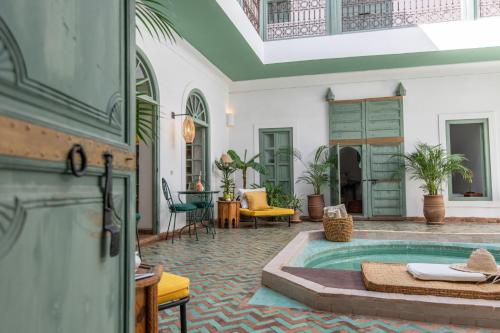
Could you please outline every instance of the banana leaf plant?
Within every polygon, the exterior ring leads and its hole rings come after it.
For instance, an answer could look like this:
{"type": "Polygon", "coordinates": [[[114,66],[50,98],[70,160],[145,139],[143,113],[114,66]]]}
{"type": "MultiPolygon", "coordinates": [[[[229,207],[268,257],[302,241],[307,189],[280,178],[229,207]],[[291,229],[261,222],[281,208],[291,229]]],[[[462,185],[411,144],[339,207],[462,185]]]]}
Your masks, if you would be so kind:
{"type": "Polygon", "coordinates": [[[261,174],[265,174],[266,170],[264,166],[257,161],[260,155],[259,153],[252,157],[247,161],[247,149],[245,149],[243,159],[233,150],[228,150],[227,154],[230,156],[233,161],[234,168],[241,170],[242,172],[243,188],[247,188],[247,173],[248,169],[252,169],[261,174]]]}
{"type": "MultiPolygon", "coordinates": [[[[171,43],[176,43],[176,38],[179,34],[170,18],[165,14],[168,10],[164,3],[157,0],[136,0],[135,4],[136,14],[136,29],[142,38],[142,34],[141,25],[148,34],[153,38],[161,42],[167,40],[171,43]]],[[[157,132],[154,129],[154,119],[160,117],[159,106],[146,95],[137,88],[142,83],[137,81],[136,94],[136,138],[137,142],[141,141],[147,144],[156,139],[157,132]]]]}

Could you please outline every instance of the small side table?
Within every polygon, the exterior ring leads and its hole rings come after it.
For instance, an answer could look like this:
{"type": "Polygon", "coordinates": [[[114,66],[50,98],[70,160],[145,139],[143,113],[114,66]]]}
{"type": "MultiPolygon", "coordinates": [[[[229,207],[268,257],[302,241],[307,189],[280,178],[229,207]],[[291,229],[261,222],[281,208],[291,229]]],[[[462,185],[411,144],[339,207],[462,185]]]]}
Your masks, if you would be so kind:
{"type": "MultiPolygon", "coordinates": [[[[161,278],[163,270],[162,265],[156,265],[152,270],[155,274],[151,277],[136,281],[135,286],[135,314],[136,318],[135,323],[135,333],[158,333],[158,312],[157,285],[161,278]]],[[[143,272],[148,271],[141,266],[137,272],[143,272]]]]}
{"type": "Polygon", "coordinates": [[[239,228],[239,215],[240,201],[218,201],[218,228],[239,228]]]}

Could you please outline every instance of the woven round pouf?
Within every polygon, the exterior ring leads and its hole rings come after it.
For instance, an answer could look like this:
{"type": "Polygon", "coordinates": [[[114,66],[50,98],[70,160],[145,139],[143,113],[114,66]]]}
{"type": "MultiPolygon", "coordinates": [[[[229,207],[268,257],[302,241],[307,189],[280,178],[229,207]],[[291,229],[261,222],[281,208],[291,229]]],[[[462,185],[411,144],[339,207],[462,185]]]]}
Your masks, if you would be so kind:
{"type": "Polygon", "coordinates": [[[353,220],[351,215],[347,215],[349,216],[343,218],[325,217],[323,219],[323,223],[325,235],[326,239],[330,241],[339,242],[348,242],[351,240],[353,227],[353,220]]]}

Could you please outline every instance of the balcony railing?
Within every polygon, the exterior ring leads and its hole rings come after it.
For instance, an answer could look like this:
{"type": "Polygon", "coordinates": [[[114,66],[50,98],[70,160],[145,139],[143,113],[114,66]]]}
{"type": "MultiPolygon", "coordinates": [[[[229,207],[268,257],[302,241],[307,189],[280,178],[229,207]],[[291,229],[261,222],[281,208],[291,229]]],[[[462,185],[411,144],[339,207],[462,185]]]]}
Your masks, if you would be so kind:
{"type": "Polygon", "coordinates": [[[269,1],[267,4],[267,40],[284,39],[311,36],[325,35],[327,32],[327,4],[326,0],[281,0],[277,1],[269,1]]]}
{"type": "Polygon", "coordinates": [[[262,0],[241,0],[241,4],[244,12],[256,30],[256,31],[260,33],[260,1],[262,0]]]}
{"type": "Polygon", "coordinates": [[[472,19],[479,17],[500,16],[500,0],[237,0],[241,5],[250,22],[261,35],[264,40],[275,40],[317,36],[343,33],[395,28],[423,24],[472,19]]]}
{"type": "Polygon", "coordinates": [[[419,24],[433,23],[462,20],[462,11],[461,0],[342,0],[342,32],[361,31],[409,26],[419,24]]]}
{"type": "Polygon", "coordinates": [[[479,13],[481,17],[500,16],[500,0],[480,0],[479,3],[479,13]]]}

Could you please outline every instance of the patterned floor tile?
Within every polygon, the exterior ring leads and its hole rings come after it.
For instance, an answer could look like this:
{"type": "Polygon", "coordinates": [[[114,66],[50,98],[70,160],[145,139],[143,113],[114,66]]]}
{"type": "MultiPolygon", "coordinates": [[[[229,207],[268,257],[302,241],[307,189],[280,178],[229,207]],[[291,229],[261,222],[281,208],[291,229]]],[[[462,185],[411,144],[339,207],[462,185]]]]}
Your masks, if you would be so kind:
{"type": "MultiPolygon", "coordinates": [[[[163,241],[148,245],[142,249],[144,262],[163,264],[166,271],[189,277],[191,281],[191,300],[188,304],[188,320],[189,332],[355,332],[435,332],[439,333],[458,332],[493,332],[489,330],[480,330],[461,326],[441,325],[353,315],[348,316],[340,314],[270,306],[262,306],[247,304],[250,297],[261,287],[260,283],[261,271],[264,265],[284,247],[299,231],[317,229],[321,226],[316,223],[304,222],[288,228],[285,224],[265,225],[256,230],[251,228],[229,229],[218,229],[215,240],[201,232],[199,241],[184,235],[172,245],[170,241],[163,241]]],[[[160,332],[179,332],[178,324],[179,314],[177,309],[170,309],[160,313],[160,332]]]]}

